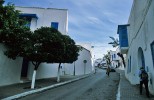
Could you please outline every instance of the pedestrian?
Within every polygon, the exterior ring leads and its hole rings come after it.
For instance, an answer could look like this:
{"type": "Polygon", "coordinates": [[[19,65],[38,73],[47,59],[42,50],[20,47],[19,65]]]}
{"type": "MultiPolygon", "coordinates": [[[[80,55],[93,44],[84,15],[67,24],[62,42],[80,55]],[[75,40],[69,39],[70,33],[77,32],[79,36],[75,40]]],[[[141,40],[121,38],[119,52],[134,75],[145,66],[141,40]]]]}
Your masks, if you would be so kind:
{"type": "Polygon", "coordinates": [[[109,77],[110,71],[110,67],[108,66],[106,70],[106,73],[109,77]]]}
{"type": "Polygon", "coordinates": [[[142,95],[142,88],[143,84],[144,84],[146,92],[146,95],[149,99],[149,95],[148,82],[148,75],[144,68],[145,67],[141,67],[139,72],[140,82],[140,95],[142,95]]]}

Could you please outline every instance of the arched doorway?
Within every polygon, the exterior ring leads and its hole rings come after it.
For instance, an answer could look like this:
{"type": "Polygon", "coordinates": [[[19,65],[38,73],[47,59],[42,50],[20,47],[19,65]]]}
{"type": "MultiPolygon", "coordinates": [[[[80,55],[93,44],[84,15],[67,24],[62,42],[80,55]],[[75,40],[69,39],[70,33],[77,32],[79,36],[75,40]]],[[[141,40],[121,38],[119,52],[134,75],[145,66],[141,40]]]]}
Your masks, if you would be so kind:
{"type": "Polygon", "coordinates": [[[145,69],[145,61],[143,51],[141,47],[139,47],[138,52],[138,66],[140,67],[144,67],[145,69]]]}

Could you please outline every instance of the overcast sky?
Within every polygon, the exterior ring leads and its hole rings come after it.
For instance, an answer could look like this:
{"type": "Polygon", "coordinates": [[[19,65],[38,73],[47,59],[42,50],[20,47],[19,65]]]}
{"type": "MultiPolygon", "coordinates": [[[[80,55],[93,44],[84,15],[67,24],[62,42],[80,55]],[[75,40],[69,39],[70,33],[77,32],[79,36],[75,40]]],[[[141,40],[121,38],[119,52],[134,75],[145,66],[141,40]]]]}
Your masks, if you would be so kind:
{"type": "Polygon", "coordinates": [[[129,17],[132,4],[133,0],[4,0],[7,2],[11,2],[17,6],[25,6],[36,7],[53,8],[57,8],[68,9],[68,32],[71,38],[72,38],[77,42],[81,42],[90,43],[94,46],[93,51],[93,56],[95,55],[96,59],[97,58],[103,57],[103,56],[107,51],[111,49],[114,50],[111,45],[107,44],[111,41],[112,41],[109,37],[109,36],[118,37],[117,32],[117,26],[123,24],[127,24],[128,18],[129,17]]]}

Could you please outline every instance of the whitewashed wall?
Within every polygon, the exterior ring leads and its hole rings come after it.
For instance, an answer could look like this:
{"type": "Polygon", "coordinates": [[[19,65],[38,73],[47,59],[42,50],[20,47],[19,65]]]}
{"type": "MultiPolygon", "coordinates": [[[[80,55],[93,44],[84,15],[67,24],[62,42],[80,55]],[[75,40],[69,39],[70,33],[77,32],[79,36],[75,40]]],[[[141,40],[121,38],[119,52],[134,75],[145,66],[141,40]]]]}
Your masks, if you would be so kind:
{"type": "Polygon", "coordinates": [[[21,82],[20,81],[21,70],[22,62],[22,58],[18,58],[15,60],[14,60],[7,58],[8,57],[4,55],[3,51],[7,50],[6,49],[1,43],[0,46],[0,86],[12,84],[21,82]]]}
{"type": "MultiPolygon", "coordinates": [[[[89,74],[89,73],[93,72],[92,68],[91,55],[89,51],[85,49],[83,49],[83,50],[79,52],[78,60],[76,61],[75,62],[75,75],[80,75],[84,75],[84,65],[83,60],[87,60],[85,72],[85,74],[89,74]]],[[[57,77],[58,65],[59,64],[52,64],[42,63],[38,69],[37,72],[36,79],[47,78],[53,77],[57,77]]],[[[61,71],[60,70],[61,74],[60,72],[61,77],[63,75],[74,75],[73,72],[74,74],[74,63],[70,64],[64,63],[66,64],[62,64],[62,69],[60,69],[61,71]]],[[[33,72],[34,67],[30,62],[29,68],[28,79],[30,79],[31,80],[33,72]]]]}
{"type": "MultiPolygon", "coordinates": [[[[89,73],[93,72],[93,68],[92,63],[91,54],[89,50],[85,49],[83,49],[83,50],[79,52],[78,60],[76,61],[75,62],[75,75],[83,75],[84,73],[84,65],[85,67],[85,74],[89,74],[89,73]],[[83,62],[84,60],[87,60],[87,62],[85,66],[83,62]]],[[[66,64],[65,67],[65,74],[73,75],[74,69],[74,63],[70,64],[66,64]]]]}
{"type": "MultiPolygon", "coordinates": [[[[128,73],[127,70],[127,67],[125,72],[125,73],[128,80],[133,84],[139,84],[139,78],[138,73],[140,65],[139,63],[138,52],[139,47],[141,47],[143,51],[145,62],[145,67],[148,67],[149,71],[148,73],[150,73],[152,81],[153,84],[149,84],[149,89],[152,94],[154,94],[153,88],[154,86],[154,65],[152,60],[152,56],[150,44],[154,41],[154,35],[153,31],[154,27],[154,22],[152,21],[154,18],[154,11],[153,13],[154,5],[154,1],[152,0],[134,0],[134,2],[131,13],[129,19],[128,23],[131,25],[128,28],[128,33],[129,47],[127,59],[127,61],[130,57],[131,55],[131,72],[128,73]]],[[[128,60],[127,62],[127,66],[128,68],[128,60]]]]}
{"type": "Polygon", "coordinates": [[[20,10],[22,14],[23,13],[32,14],[37,14],[38,18],[39,19],[34,18],[32,19],[30,28],[31,28],[32,31],[36,30],[36,29],[41,27],[44,26],[51,27],[51,22],[57,22],[59,23],[58,28],[59,31],[63,34],[67,34],[68,32],[68,13],[67,9],[62,9],[50,8],[46,8],[30,7],[16,7],[16,10],[20,10]]]}
{"type": "MultiPolygon", "coordinates": [[[[32,17],[30,29],[33,31],[42,26],[46,26],[51,27],[51,22],[59,22],[58,29],[62,34],[67,34],[68,32],[68,13],[67,9],[63,9],[49,8],[45,9],[47,8],[23,7],[15,7],[16,10],[20,10],[22,14],[23,13],[32,14],[37,14],[38,18],[39,19],[33,18],[32,17]]],[[[0,82],[0,86],[7,85],[15,83],[19,83],[20,81],[21,76],[22,60],[24,59],[20,58],[16,59],[17,60],[12,60],[6,57],[3,53],[3,52],[5,49],[5,47],[4,46],[0,44],[0,77],[1,81],[0,82]]],[[[57,76],[57,72],[58,66],[57,64],[50,64],[42,63],[39,68],[37,73],[40,73],[35,77],[40,78],[44,78],[53,77],[57,76]]],[[[28,71],[28,77],[30,80],[32,76],[32,72],[34,68],[30,63],[28,71]]]]}
{"type": "MultiPolygon", "coordinates": [[[[53,77],[57,77],[58,65],[59,64],[51,64],[47,63],[49,64],[46,63],[42,63],[39,67],[37,71],[36,78],[36,79],[49,78],[53,77]]],[[[28,73],[28,79],[30,79],[31,81],[32,78],[34,67],[32,64],[33,63],[30,63],[28,73]]],[[[63,68],[62,70],[61,68],[61,76],[62,74],[63,68]]],[[[62,65],[63,67],[63,64],[62,65]]]]}
{"type": "Polygon", "coordinates": [[[120,58],[118,57],[120,56],[118,56],[116,51],[110,51],[111,59],[111,67],[116,68],[117,65],[118,67],[118,62],[120,58]],[[115,54],[115,58],[114,56],[115,54]]]}

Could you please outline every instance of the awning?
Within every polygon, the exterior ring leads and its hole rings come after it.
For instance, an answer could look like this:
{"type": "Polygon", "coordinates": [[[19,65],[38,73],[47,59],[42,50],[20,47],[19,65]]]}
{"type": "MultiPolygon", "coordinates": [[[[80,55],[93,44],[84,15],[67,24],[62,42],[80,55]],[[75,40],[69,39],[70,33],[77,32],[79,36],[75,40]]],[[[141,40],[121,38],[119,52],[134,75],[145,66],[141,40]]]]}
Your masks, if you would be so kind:
{"type": "Polygon", "coordinates": [[[38,19],[38,16],[35,14],[28,14],[23,13],[19,14],[19,17],[23,17],[30,18],[34,18],[38,19]]]}

